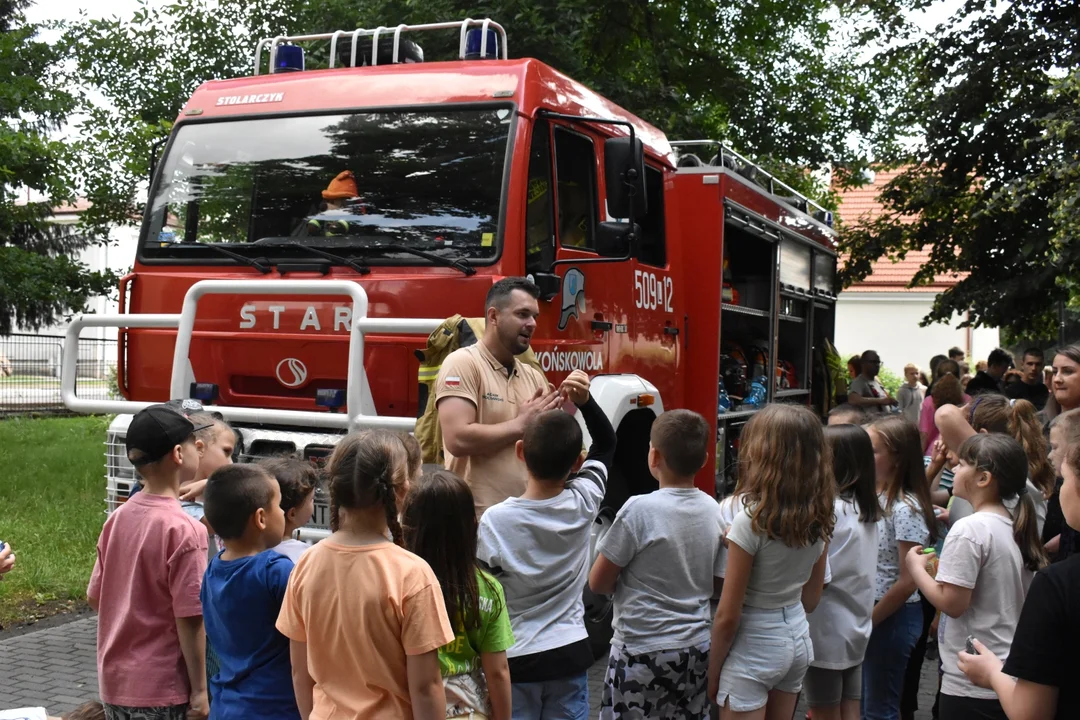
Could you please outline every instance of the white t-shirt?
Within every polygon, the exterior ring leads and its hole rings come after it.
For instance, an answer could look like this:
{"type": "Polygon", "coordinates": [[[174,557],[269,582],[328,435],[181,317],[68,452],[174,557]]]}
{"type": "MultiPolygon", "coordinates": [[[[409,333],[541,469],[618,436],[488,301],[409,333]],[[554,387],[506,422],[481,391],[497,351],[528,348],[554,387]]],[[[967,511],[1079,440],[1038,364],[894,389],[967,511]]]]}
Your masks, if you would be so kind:
{"type": "Polygon", "coordinates": [[[614,596],[614,645],[622,644],[632,655],[695,646],[710,640],[710,600],[719,567],[720,530],[716,501],[696,488],[661,488],[649,494],[632,497],[625,503],[598,549],[609,560],[622,568],[614,596]]]}
{"type": "MultiPolygon", "coordinates": [[[[1037,523],[1038,534],[1041,538],[1047,512],[1047,500],[1041,491],[1028,479],[1026,483],[1027,492],[1033,501],[1037,523]]],[[[974,510],[971,504],[963,498],[954,497],[949,508],[949,519],[951,524],[955,524],[959,520],[972,515],[974,510]]],[[[1019,502],[1019,496],[1002,502],[1015,519],[1015,512],[1019,502]]]]}
{"type": "MultiPolygon", "coordinates": [[[[718,514],[722,539],[730,527],[738,510],[743,509],[742,495],[731,495],[720,501],[718,505],[718,514]]],[[[727,548],[721,539],[717,568],[717,577],[723,578],[726,576],[727,548]]],[[[831,582],[831,568],[828,557],[826,560],[826,565],[824,583],[827,584],[831,582]]]]}
{"type": "Polygon", "coordinates": [[[1013,524],[1010,519],[992,512],[976,512],[953,525],[945,541],[936,578],[940,582],[972,589],[971,602],[967,610],[957,618],[948,618],[941,653],[943,668],[942,693],[953,696],[992,699],[996,697],[994,691],[976,688],[957,667],[957,654],[964,649],[967,636],[972,636],[982,642],[990,651],[1003,660],[1008,656],[1014,633],[1033,573],[1024,567],[1021,555],[1013,536],[1013,524]]]}
{"type": "Polygon", "coordinates": [[[805,547],[797,548],[789,547],[781,541],[753,531],[749,507],[736,514],[727,537],[729,544],[733,542],[755,558],[744,597],[744,606],[763,609],[780,609],[800,602],[802,588],[809,579],[814,565],[821,556],[825,544],[823,538],[805,547]]]}
{"type": "Polygon", "coordinates": [[[588,574],[590,532],[604,494],[608,472],[602,462],[587,461],[559,495],[545,500],[509,498],[487,509],[479,523],[477,557],[488,566],[503,586],[515,642],[506,655],[512,658],[563,647],[587,638],[582,597],[588,574]]]}
{"type": "MultiPolygon", "coordinates": [[[[717,515],[722,539],[730,527],[738,510],[742,508],[742,496],[733,494],[719,501],[717,509],[717,515]]],[[[724,578],[726,574],[727,549],[721,541],[718,560],[718,577],[724,578]]]]}
{"type": "Polygon", "coordinates": [[[299,560],[301,555],[311,547],[308,543],[292,538],[284,540],[273,549],[280,554],[284,555],[292,560],[295,565],[299,560]]]}
{"type": "MultiPolygon", "coordinates": [[[[885,495],[879,495],[879,500],[885,512],[883,518],[878,523],[877,568],[874,599],[876,604],[897,581],[900,575],[900,567],[899,542],[907,542],[925,546],[929,539],[929,530],[917,498],[910,496],[901,496],[894,503],[891,509],[885,506],[885,495]]],[[[919,598],[916,590],[905,602],[918,602],[919,598]]]]}
{"type": "Polygon", "coordinates": [[[834,506],[836,523],[827,554],[832,576],[815,611],[807,616],[814,650],[813,667],[837,670],[847,669],[862,662],[872,629],[872,613],[874,602],[874,579],[877,567],[877,523],[861,523],[855,502],[837,497],[834,506]]]}

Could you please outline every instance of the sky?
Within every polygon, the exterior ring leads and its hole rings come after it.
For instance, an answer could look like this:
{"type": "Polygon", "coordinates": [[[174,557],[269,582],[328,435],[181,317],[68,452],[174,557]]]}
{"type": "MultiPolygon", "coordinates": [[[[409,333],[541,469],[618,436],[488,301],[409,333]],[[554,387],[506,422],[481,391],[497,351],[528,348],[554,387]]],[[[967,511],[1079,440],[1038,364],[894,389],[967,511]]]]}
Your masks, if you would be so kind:
{"type": "MultiPolygon", "coordinates": [[[[92,18],[101,18],[116,15],[123,17],[130,16],[139,5],[139,0],[67,0],[63,2],[59,0],[39,0],[27,10],[28,21],[37,22],[52,20],[68,20],[78,18],[80,11],[85,11],[92,18]]],[[[934,27],[948,19],[962,4],[962,0],[937,0],[923,12],[914,13],[914,19],[924,31],[930,32],[934,27]]],[[[164,4],[164,0],[149,0],[152,6],[164,4]]]]}
{"type": "MultiPolygon", "coordinates": [[[[63,2],[59,0],[36,0],[35,4],[26,9],[27,20],[33,23],[54,20],[72,20],[78,18],[80,11],[85,11],[92,18],[101,18],[117,15],[122,17],[131,16],[139,4],[138,0],[67,0],[63,2]]],[[[160,0],[151,0],[154,5],[165,4],[160,0]]]]}
{"type": "MultiPolygon", "coordinates": [[[[27,20],[32,23],[37,23],[61,20],[77,20],[84,12],[88,18],[104,18],[113,16],[130,17],[140,5],[140,0],[37,0],[26,11],[27,20]]],[[[929,33],[938,25],[948,20],[957,9],[961,7],[963,0],[935,0],[927,9],[913,14],[912,19],[924,32],[929,33]]],[[[145,0],[151,6],[164,4],[169,0],[145,0]]],[[[61,131],[62,136],[71,130],[70,128],[61,131]]],[[[48,33],[43,33],[44,38],[48,40],[48,33]]]]}

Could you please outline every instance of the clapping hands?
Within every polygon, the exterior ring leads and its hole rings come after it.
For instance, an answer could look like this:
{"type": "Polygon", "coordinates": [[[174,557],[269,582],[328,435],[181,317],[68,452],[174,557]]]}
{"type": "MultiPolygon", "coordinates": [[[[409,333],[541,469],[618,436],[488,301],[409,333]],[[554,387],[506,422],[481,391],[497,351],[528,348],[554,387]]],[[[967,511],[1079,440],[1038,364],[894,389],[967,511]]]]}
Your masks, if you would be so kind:
{"type": "Polygon", "coordinates": [[[560,395],[577,406],[581,406],[587,403],[590,397],[590,390],[591,382],[587,374],[581,370],[574,370],[562,383],[559,389],[560,395]]]}

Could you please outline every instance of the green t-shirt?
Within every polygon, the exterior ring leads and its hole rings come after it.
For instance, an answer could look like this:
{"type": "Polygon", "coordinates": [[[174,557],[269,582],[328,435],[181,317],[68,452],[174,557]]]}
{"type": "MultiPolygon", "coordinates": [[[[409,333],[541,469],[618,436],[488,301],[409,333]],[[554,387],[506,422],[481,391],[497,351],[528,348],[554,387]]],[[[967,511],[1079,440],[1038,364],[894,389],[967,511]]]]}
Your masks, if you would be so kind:
{"type": "Polygon", "coordinates": [[[478,569],[477,576],[479,594],[480,624],[476,628],[466,631],[460,617],[453,619],[452,624],[455,634],[455,639],[438,650],[438,656],[443,677],[467,674],[480,668],[479,654],[501,652],[513,647],[514,639],[501,584],[490,575],[478,569]]]}

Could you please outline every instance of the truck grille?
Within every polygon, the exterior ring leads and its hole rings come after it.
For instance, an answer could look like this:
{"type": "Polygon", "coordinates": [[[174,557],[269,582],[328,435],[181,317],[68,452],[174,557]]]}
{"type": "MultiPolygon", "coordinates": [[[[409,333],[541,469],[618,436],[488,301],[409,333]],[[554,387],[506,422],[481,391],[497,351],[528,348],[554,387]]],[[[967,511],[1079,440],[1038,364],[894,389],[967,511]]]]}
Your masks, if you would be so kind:
{"type": "MultiPolygon", "coordinates": [[[[307,433],[249,428],[236,428],[243,438],[243,447],[252,449],[255,453],[241,453],[238,460],[242,462],[253,462],[263,457],[268,457],[290,451],[319,463],[343,435],[339,434],[307,433]]],[[[125,440],[127,427],[132,416],[117,416],[107,432],[106,449],[107,513],[111,514],[126,501],[133,486],[140,478],[136,470],[127,459],[125,440]]],[[[329,529],[329,491],[324,485],[316,489],[314,513],[308,527],[320,530],[329,529]]]]}
{"type": "MultiPolygon", "coordinates": [[[[339,433],[299,432],[268,429],[240,427],[236,428],[243,438],[243,450],[240,456],[240,462],[254,462],[263,457],[271,457],[282,454],[295,455],[312,461],[319,467],[324,467],[326,459],[336,444],[345,434],[339,433]]],[[[317,530],[329,530],[329,491],[324,483],[316,489],[313,517],[306,527],[317,530]]]]}
{"type": "Polygon", "coordinates": [[[138,473],[128,460],[125,443],[126,432],[115,430],[111,427],[107,434],[106,447],[107,514],[110,514],[126,501],[135,482],[140,479],[138,473]]]}

